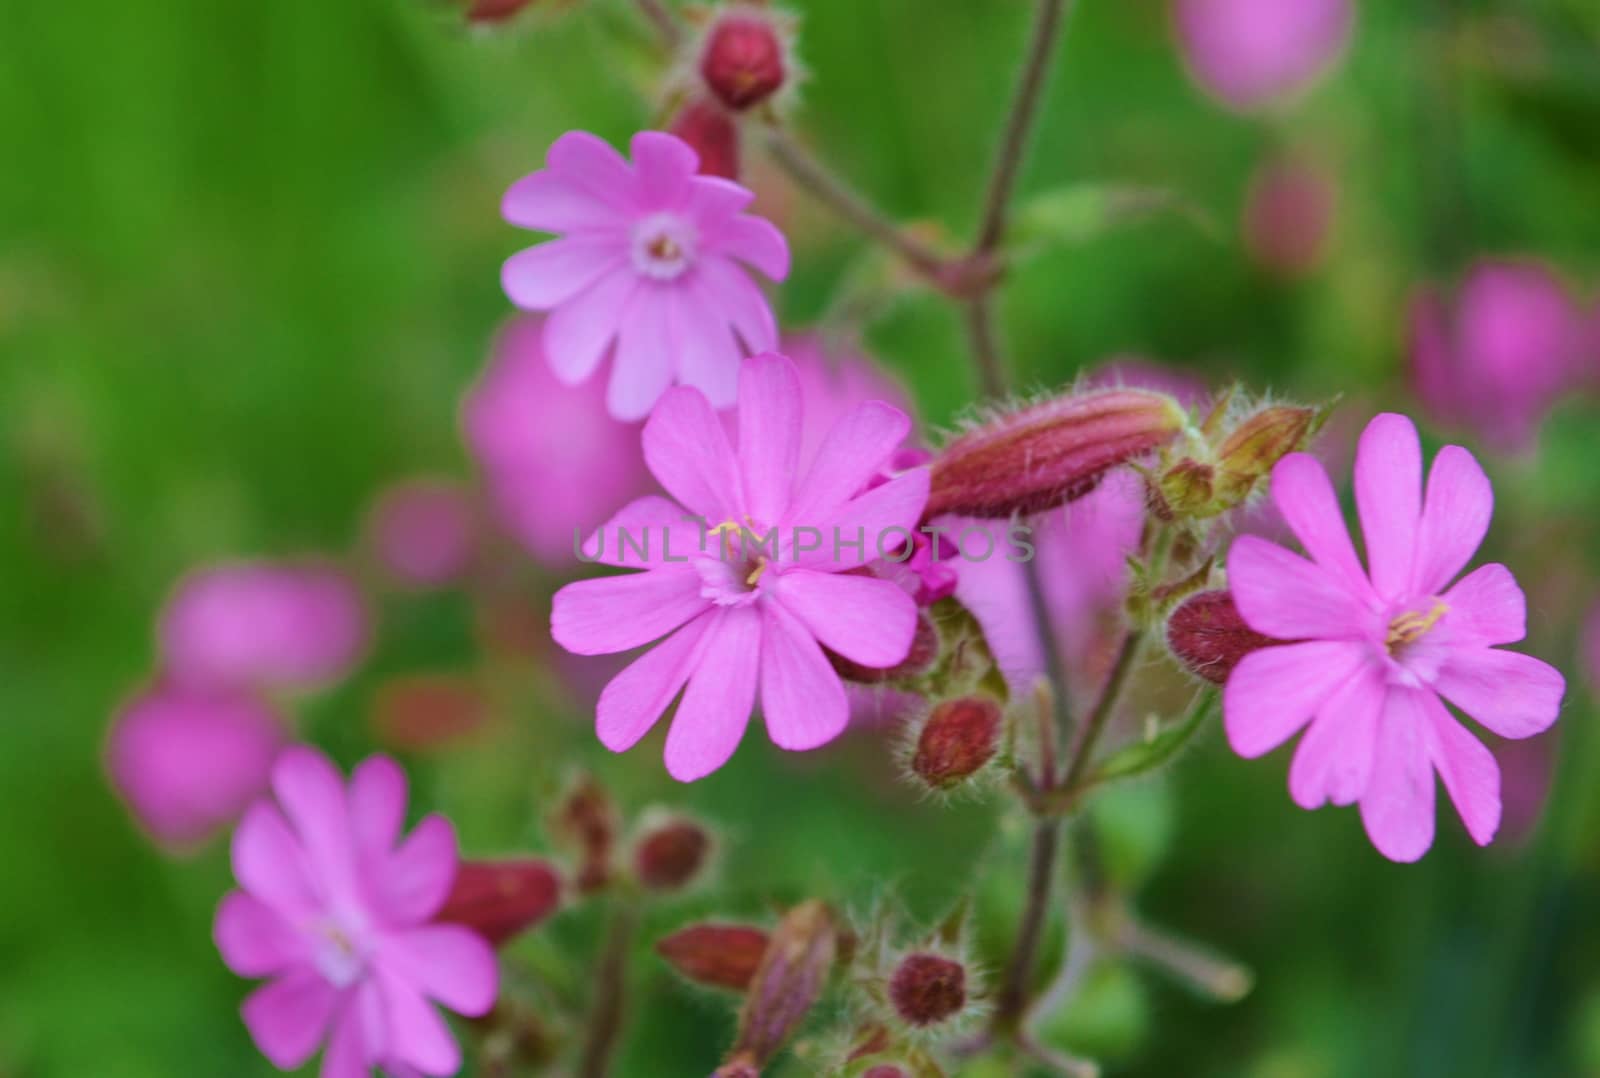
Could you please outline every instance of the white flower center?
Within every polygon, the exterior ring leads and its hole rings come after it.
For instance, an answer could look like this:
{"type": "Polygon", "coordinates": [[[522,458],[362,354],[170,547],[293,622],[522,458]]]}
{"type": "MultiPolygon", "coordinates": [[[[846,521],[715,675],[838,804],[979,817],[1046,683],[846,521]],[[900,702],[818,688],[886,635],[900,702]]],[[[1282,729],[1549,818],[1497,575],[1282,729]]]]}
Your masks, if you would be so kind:
{"type": "Polygon", "coordinates": [[[318,970],[326,980],[336,988],[344,988],[359,981],[365,973],[367,956],[357,934],[332,916],[315,924],[312,929],[314,962],[318,970]]]}
{"type": "Polygon", "coordinates": [[[656,280],[670,281],[680,276],[692,266],[695,258],[698,236],[694,227],[680,216],[670,213],[656,213],[638,222],[632,231],[631,255],[634,266],[639,273],[656,280]]]}
{"type": "Polygon", "coordinates": [[[762,580],[769,568],[769,555],[776,545],[772,533],[763,533],[758,525],[728,520],[706,532],[706,548],[694,561],[702,580],[701,596],[720,606],[746,605],[758,597],[762,580]]]}

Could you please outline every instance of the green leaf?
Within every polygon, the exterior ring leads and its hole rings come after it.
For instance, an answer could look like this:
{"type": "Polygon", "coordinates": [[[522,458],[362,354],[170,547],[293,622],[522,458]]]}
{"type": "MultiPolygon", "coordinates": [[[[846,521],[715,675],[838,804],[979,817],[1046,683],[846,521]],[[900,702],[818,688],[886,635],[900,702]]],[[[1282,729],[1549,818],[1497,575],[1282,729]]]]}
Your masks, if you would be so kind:
{"type": "Polygon", "coordinates": [[[1091,774],[1085,785],[1094,785],[1148,773],[1170,762],[1204,724],[1215,707],[1217,696],[1215,690],[1206,690],[1197,697],[1186,716],[1177,723],[1159,731],[1145,740],[1123,748],[1101,763],[1091,774]]]}

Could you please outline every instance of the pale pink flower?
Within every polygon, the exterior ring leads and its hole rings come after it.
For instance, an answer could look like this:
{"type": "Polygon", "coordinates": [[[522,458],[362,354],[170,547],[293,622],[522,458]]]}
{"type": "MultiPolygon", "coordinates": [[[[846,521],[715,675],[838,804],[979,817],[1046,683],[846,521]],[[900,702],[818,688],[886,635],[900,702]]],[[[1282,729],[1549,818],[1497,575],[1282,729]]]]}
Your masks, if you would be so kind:
{"type": "Polygon", "coordinates": [[[1557,716],[1565,684],[1558,671],[1536,658],[1498,648],[1525,636],[1525,597],[1504,565],[1486,564],[1451,584],[1478,548],[1489,526],[1494,501],[1489,482],[1470,452],[1452,445],[1439,451],[1423,492],[1421,447],[1413,423],[1402,415],[1382,414],[1369,423],[1357,447],[1354,485],[1367,553],[1366,569],[1358,560],[1328,476],[1321,464],[1305,453],[1286,456],[1272,472],[1271,495],[1311,560],[1253,536],[1240,536],[1229,551],[1229,582],[1240,613],[1253,630],[1293,643],[1253,651],[1234,670],[1224,691],[1225,728],[1238,754],[1254,758],[1279,746],[1309,724],[1291,764],[1288,789],[1302,808],[1359,803],[1367,833],[1380,852],[1396,861],[1415,861],[1431,846],[1434,833],[1434,772],[1438,774],[1475,842],[1483,846],[1493,838],[1501,817],[1500,776],[1491,752],[1450,713],[1446,700],[1499,736],[1524,739],[1549,727],[1557,716]]]}
{"type": "Polygon", "coordinates": [[[698,174],[698,155],[685,141],[664,132],[641,132],[632,138],[632,165],[595,135],[574,131],[559,137],[547,155],[546,168],[515,183],[504,198],[503,215],[511,224],[563,237],[517,253],[505,262],[502,278],[507,295],[521,308],[551,312],[544,329],[545,352],[558,379],[571,386],[587,380],[616,341],[606,403],[612,416],[626,420],[641,419],[674,381],[697,388],[719,409],[733,405],[741,356],[776,347],[777,335],[771,308],[739,263],[747,263],[775,281],[787,277],[790,253],[782,233],[767,220],[744,213],[754,194],[731,180],[698,174]]]}
{"type": "Polygon", "coordinates": [[[238,818],[247,805],[266,790],[273,761],[287,740],[285,724],[272,708],[248,695],[232,691],[188,688],[164,683],[140,694],[118,712],[109,737],[106,758],[111,780],[141,825],[161,845],[181,852],[200,843],[238,818]]]}
{"type": "Polygon", "coordinates": [[[864,666],[884,669],[906,659],[918,616],[912,598],[892,582],[849,572],[875,558],[878,539],[911,532],[927,500],[928,473],[918,468],[865,491],[910,431],[906,414],[880,401],[861,404],[836,424],[802,478],[797,478],[803,415],[795,365],[780,355],[763,355],[747,362],[740,374],[737,453],[706,396],[685,386],[666,392],[645,427],[642,441],[647,464],[672,498],[646,497],[629,504],[584,545],[604,563],[646,571],[574,583],[555,594],[551,634],[560,645],[577,654],[611,654],[667,638],[635,661],[607,686],[597,706],[597,732],[606,747],[622,752],[643,737],[682,689],[683,694],[664,748],[668,772],[684,782],[703,777],[727,762],[740,740],[759,691],[768,734],[781,749],[819,748],[842,732],[849,718],[845,691],[823,648],[864,666]],[[740,544],[739,527],[765,539],[776,528],[777,557],[740,544]],[[651,539],[645,559],[616,542],[619,529],[651,539]],[[704,546],[696,516],[718,531],[704,546]],[[814,544],[802,527],[817,529],[821,542],[814,544]]]}
{"type": "Polygon", "coordinates": [[[617,505],[648,488],[639,446],[638,425],[618,423],[605,410],[603,388],[596,382],[572,388],[558,382],[545,359],[542,316],[518,315],[496,337],[490,363],[467,396],[462,409],[462,428],[467,442],[480,467],[491,508],[497,520],[540,562],[559,569],[575,561],[574,534],[586,534],[617,505]]]}
{"type": "Polygon", "coordinates": [[[1189,71],[1202,88],[1226,106],[1240,110],[1251,110],[1278,103],[1304,89],[1334,64],[1349,38],[1354,14],[1349,0],[1175,0],[1174,22],[1189,71]]]}
{"type": "Polygon", "coordinates": [[[386,489],[369,510],[368,539],[374,553],[388,575],[399,583],[418,588],[438,587],[459,579],[467,570],[476,550],[477,530],[471,498],[459,483],[442,479],[413,479],[386,489]]]}
{"type": "Polygon", "coordinates": [[[368,620],[362,597],[348,576],[330,563],[249,561],[215,565],[190,573],[180,582],[159,618],[158,633],[165,669],[174,680],[196,684],[301,688],[327,684],[343,676],[362,655],[368,636],[368,620]]]}
{"type": "Polygon", "coordinates": [[[249,809],[234,836],[231,861],[241,889],[225,895],[217,912],[214,936],[225,963],[239,976],[270,979],[243,1003],[242,1016],[260,1051],[281,1070],[301,1067],[325,1040],[322,1078],[364,1078],[378,1067],[392,1075],[454,1075],[462,1064],[460,1049],[434,1003],[470,1017],[486,1014],[497,996],[497,968],[491,947],[468,927],[431,923],[451,891],[459,863],[451,824],[438,815],[425,817],[402,842],[407,792],[403,771],[388,757],[371,757],[356,768],[347,785],[322,753],[300,745],[283,751],[272,773],[276,804],[264,798],[249,809]]]}

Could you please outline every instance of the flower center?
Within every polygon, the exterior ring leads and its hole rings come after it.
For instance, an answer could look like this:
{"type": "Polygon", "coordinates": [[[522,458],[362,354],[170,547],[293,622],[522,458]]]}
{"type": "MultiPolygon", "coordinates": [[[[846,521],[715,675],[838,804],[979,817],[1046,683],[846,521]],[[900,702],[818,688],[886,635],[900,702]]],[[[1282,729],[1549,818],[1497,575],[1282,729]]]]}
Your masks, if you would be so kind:
{"type": "Polygon", "coordinates": [[[1390,622],[1385,640],[1386,648],[1391,656],[1397,656],[1402,650],[1422,637],[1437,624],[1450,608],[1440,600],[1433,598],[1431,607],[1427,612],[1407,611],[1397,616],[1390,622]]]}
{"type": "Polygon", "coordinates": [[[360,979],[365,971],[366,957],[354,934],[336,920],[330,918],[314,925],[313,932],[316,938],[315,964],[325,979],[337,988],[347,987],[360,979]]]}
{"type": "Polygon", "coordinates": [[[639,273],[657,280],[670,281],[687,271],[693,265],[698,237],[692,225],[677,215],[669,213],[657,213],[643,219],[633,229],[631,254],[633,263],[639,273]]]}
{"type": "Polygon", "coordinates": [[[730,519],[706,531],[707,547],[697,560],[696,566],[701,575],[703,583],[701,594],[719,605],[742,605],[754,600],[762,578],[769,568],[769,555],[775,557],[775,534],[763,535],[759,527],[748,519],[743,523],[730,519]]]}

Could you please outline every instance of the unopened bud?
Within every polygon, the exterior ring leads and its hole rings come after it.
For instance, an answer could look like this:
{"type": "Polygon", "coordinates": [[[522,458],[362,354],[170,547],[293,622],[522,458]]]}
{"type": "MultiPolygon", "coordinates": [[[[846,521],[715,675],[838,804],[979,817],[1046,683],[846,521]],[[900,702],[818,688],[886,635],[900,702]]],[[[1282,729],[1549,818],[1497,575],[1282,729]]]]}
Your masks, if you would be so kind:
{"type": "Polygon", "coordinates": [[[988,696],[976,695],[939,702],[919,731],[910,764],[912,772],[933,789],[948,789],[971,777],[987,765],[998,751],[1004,720],[999,704],[988,696]]]}
{"type": "Polygon", "coordinates": [[[509,20],[538,0],[468,0],[465,16],[469,23],[477,25],[491,25],[509,20]]]}
{"type": "Polygon", "coordinates": [[[878,684],[912,677],[929,669],[938,659],[940,651],[940,638],[936,626],[927,614],[919,611],[911,646],[906,658],[894,667],[884,668],[867,667],[830,651],[827,655],[836,672],[846,680],[866,684],[878,684]]]}
{"type": "Polygon", "coordinates": [[[1167,638],[1171,650],[1191,672],[1216,684],[1224,684],[1235,667],[1249,652],[1284,642],[1255,631],[1245,623],[1230,593],[1225,590],[1212,590],[1193,595],[1174,610],[1167,623],[1167,638]]]}
{"type": "Polygon", "coordinates": [[[911,1078],[910,1072],[898,1064],[877,1064],[862,1073],[862,1078],[911,1078]]]}
{"type": "Polygon", "coordinates": [[[655,949],[677,972],[692,982],[706,986],[745,991],[756,974],[769,943],[769,934],[761,929],[744,925],[705,923],[688,926],[658,941],[655,949]]]}
{"type": "Polygon", "coordinates": [[[645,889],[659,892],[676,891],[691,884],[707,864],[712,846],[711,835],[704,826],[687,817],[678,817],[645,827],[634,848],[633,865],[636,878],[645,889]]]}
{"type": "Polygon", "coordinates": [[[1213,466],[1191,459],[1183,459],[1162,474],[1157,484],[1160,497],[1160,505],[1167,517],[1176,516],[1206,515],[1216,497],[1216,474],[1213,466]]]}
{"type": "Polygon", "coordinates": [[[734,118],[720,106],[708,100],[698,99],[691,102],[681,109],[669,128],[670,133],[680,138],[695,150],[699,158],[701,173],[733,180],[738,180],[740,169],[740,135],[734,118]]]}
{"type": "Polygon", "coordinates": [[[738,1038],[728,1062],[743,1060],[758,1067],[774,1057],[800,1025],[822,993],[835,958],[838,939],[832,913],[824,903],[812,899],[791,909],[774,931],[761,964],[750,985],[740,1017],[738,1038]]]}
{"type": "Polygon", "coordinates": [[[560,902],[561,880],[554,867],[540,858],[509,861],[465,861],[460,864],[451,892],[437,917],[438,921],[466,925],[492,944],[498,946],[540,923],[555,911],[560,902]]]}
{"type": "Polygon", "coordinates": [[[1319,410],[1307,407],[1271,406],[1261,410],[1242,422],[1224,441],[1218,451],[1218,494],[1229,506],[1242,501],[1260,480],[1265,479],[1284,456],[1303,449],[1318,425],[1319,410]]]}
{"type": "Polygon", "coordinates": [[[579,869],[575,882],[579,893],[590,893],[608,884],[613,875],[612,859],[620,824],[619,813],[609,793],[589,774],[580,774],[573,779],[559,802],[550,822],[551,837],[579,858],[579,869]]]}
{"type": "Polygon", "coordinates": [[[788,53],[788,29],[780,24],[770,11],[750,4],[735,3],[714,14],[705,35],[698,68],[705,85],[726,108],[742,111],[765,101],[780,90],[791,73],[791,64],[788,53]]]}
{"type": "Polygon", "coordinates": [[[918,1028],[943,1023],[958,1014],[967,1003],[966,972],[962,964],[950,958],[930,953],[916,953],[903,958],[892,974],[889,983],[889,999],[899,1017],[908,1024],[918,1028]]]}
{"type": "Polygon", "coordinates": [[[1145,389],[1113,389],[1064,395],[994,419],[952,441],[934,460],[925,520],[946,514],[996,519],[1044,512],[1091,492],[1110,469],[1136,459],[1172,441],[1187,423],[1184,409],[1170,396],[1145,389]]]}

